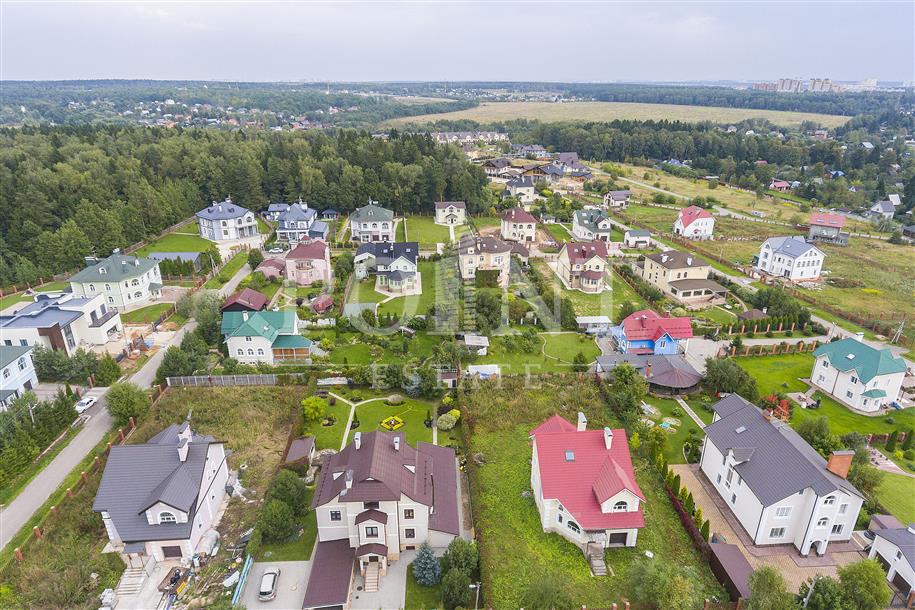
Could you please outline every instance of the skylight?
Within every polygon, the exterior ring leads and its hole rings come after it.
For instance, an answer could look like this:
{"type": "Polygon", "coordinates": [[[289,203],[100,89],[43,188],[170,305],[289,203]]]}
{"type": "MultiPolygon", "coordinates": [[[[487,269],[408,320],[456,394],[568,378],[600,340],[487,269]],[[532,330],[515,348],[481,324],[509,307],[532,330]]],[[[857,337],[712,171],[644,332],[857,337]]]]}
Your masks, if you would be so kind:
{"type": "Polygon", "coordinates": [[[565,453],[565,461],[570,462],[574,461],[574,451],[570,450],[566,450],[565,453]]]}
{"type": "Polygon", "coordinates": [[[739,426],[735,431],[736,434],[740,434],[746,431],[746,427],[744,426],[739,426]]]}

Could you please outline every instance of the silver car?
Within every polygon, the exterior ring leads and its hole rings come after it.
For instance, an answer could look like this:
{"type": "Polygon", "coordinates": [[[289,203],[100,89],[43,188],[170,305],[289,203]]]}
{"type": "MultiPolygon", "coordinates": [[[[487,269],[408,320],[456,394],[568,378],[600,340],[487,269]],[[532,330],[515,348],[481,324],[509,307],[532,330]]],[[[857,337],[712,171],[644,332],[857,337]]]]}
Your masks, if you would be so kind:
{"type": "Polygon", "coordinates": [[[76,403],[74,407],[77,413],[77,414],[81,414],[90,408],[98,401],[98,397],[90,397],[92,396],[84,398],[76,403]]]}
{"type": "Polygon", "coordinates": [[[262,577],[259,589],[258,598],[261,601],[268,601],[273,600],[276,596],[278,581],[280,574],[280,569],[276,567],[270,567],[266,568],[262,577]]]}

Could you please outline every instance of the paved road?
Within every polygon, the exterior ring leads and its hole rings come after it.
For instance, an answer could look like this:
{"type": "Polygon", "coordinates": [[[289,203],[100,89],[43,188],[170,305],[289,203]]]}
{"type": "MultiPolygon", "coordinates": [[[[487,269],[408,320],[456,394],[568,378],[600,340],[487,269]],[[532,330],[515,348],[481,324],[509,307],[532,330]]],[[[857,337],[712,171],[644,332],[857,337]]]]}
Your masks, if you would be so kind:
{"type": "Polygon", "coordinates": [[[240,599],[240,605],[249,609],[263,608],[268,609],[289,609],[301,607],[311,569],[311,561],[290,561],[272,562],[268,561],[262,562],[256,562],[252,564],[240,599]],[[267,602],[258,601],[258,594],[261,580],[267,567],[278,567],[281,573],[279,578],[276,597],[272,600],[267,602]]]}
{"type": "MultiPolygon", "coordinates": [[[[106,408],[105,394],[108,388],[93,388],[87,395],[99,397],[99,402],[86,412],[90,417],[76,436],[10,504],[0,509],[0,548],[4,547],[34,513],[60,485],[77,463],[104,438],[113,426],[113,421],[106,408]]],[[[197,325],[196,320],[190,320],[137,371],[129,378],[130,382],[144,388],[149,387],[154,382],[156,373],[167,348],[172,345],[178,345],[185,334],[195,329],[197,325]]],[[[224,295],[231,294],[242,280],[251,271],[247,263],[218,291],[224,295]]]]}

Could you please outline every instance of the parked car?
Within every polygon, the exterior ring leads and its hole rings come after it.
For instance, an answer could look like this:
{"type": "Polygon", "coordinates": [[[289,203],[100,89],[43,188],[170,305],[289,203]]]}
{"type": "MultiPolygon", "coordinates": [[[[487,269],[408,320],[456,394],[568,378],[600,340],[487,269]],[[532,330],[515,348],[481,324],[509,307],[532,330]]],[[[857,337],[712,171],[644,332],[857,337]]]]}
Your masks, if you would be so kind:
{"type": "Polygon", "coordinates": [[[258,597],[259,601],[269,601],[274,599],[276,595],[280,573],[280,569],[276,567],[267,567],[261,579],[258,597]]]}
{"type": "Polygon", "coordinates": [[[77,414],[81,414],[93,406],[98,400],[98,398],[90,396],[82,399],[75,404],[74,407],[77,413],[77,414]]]}
{"type": "Polygon", "coordinates": [[[283,249],[278,247],[273,247],[275,248],[270,248],[267,253],[275,254],[279,254],[283,252],[284,251],[283,249]]]}

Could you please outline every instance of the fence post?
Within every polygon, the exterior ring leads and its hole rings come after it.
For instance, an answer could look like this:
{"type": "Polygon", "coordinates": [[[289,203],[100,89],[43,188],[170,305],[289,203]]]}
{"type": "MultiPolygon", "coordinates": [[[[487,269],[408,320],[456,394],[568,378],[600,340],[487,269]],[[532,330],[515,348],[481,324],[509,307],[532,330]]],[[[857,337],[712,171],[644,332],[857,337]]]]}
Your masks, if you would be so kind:
{"type": "Polygon", "coordinates": [[[23,561],[23,554],[21,550],[22,549],[18,547],[14,549],[14,553],[15,557],[19,562],[23,561]]]}
{"type": "Polygon", "coordinates": [[[86,472],[87,471],[81,471],[81,475],[80,475],[83,482],[86,483],[88,482],[88,476],[86,472]]]}
{"type": "Polygon", "coordinates": [[[136,426],[135,421],[133,416],[130,416],[129,419],[129,426],[130,430],[133,430],[136,426]]]}
{"type": "Polygon", "coordinates": [[[33,533],[38,540],[42,539],[43,535],[41,530],[39,526],[37,526],[37,525],[33,527],[33,533]]]}
{"type": "Polygon", "coordinates": [[[56,518],[59,514],[59,511],[56,505],[54,505],[50,507],[51,512],[56,518]]]}
{"type": "Polygon", "coordinates": [[[67,487],[66,492],[67,497],[71,498],[73,497],[73,493],[71,488],[67,487]]]}
{"type": "Polygon", "coordinates": [[[124,442],[125,438],[122,427],[118,429],[118,434],[119,442],[122,443],[124,442]]]}

